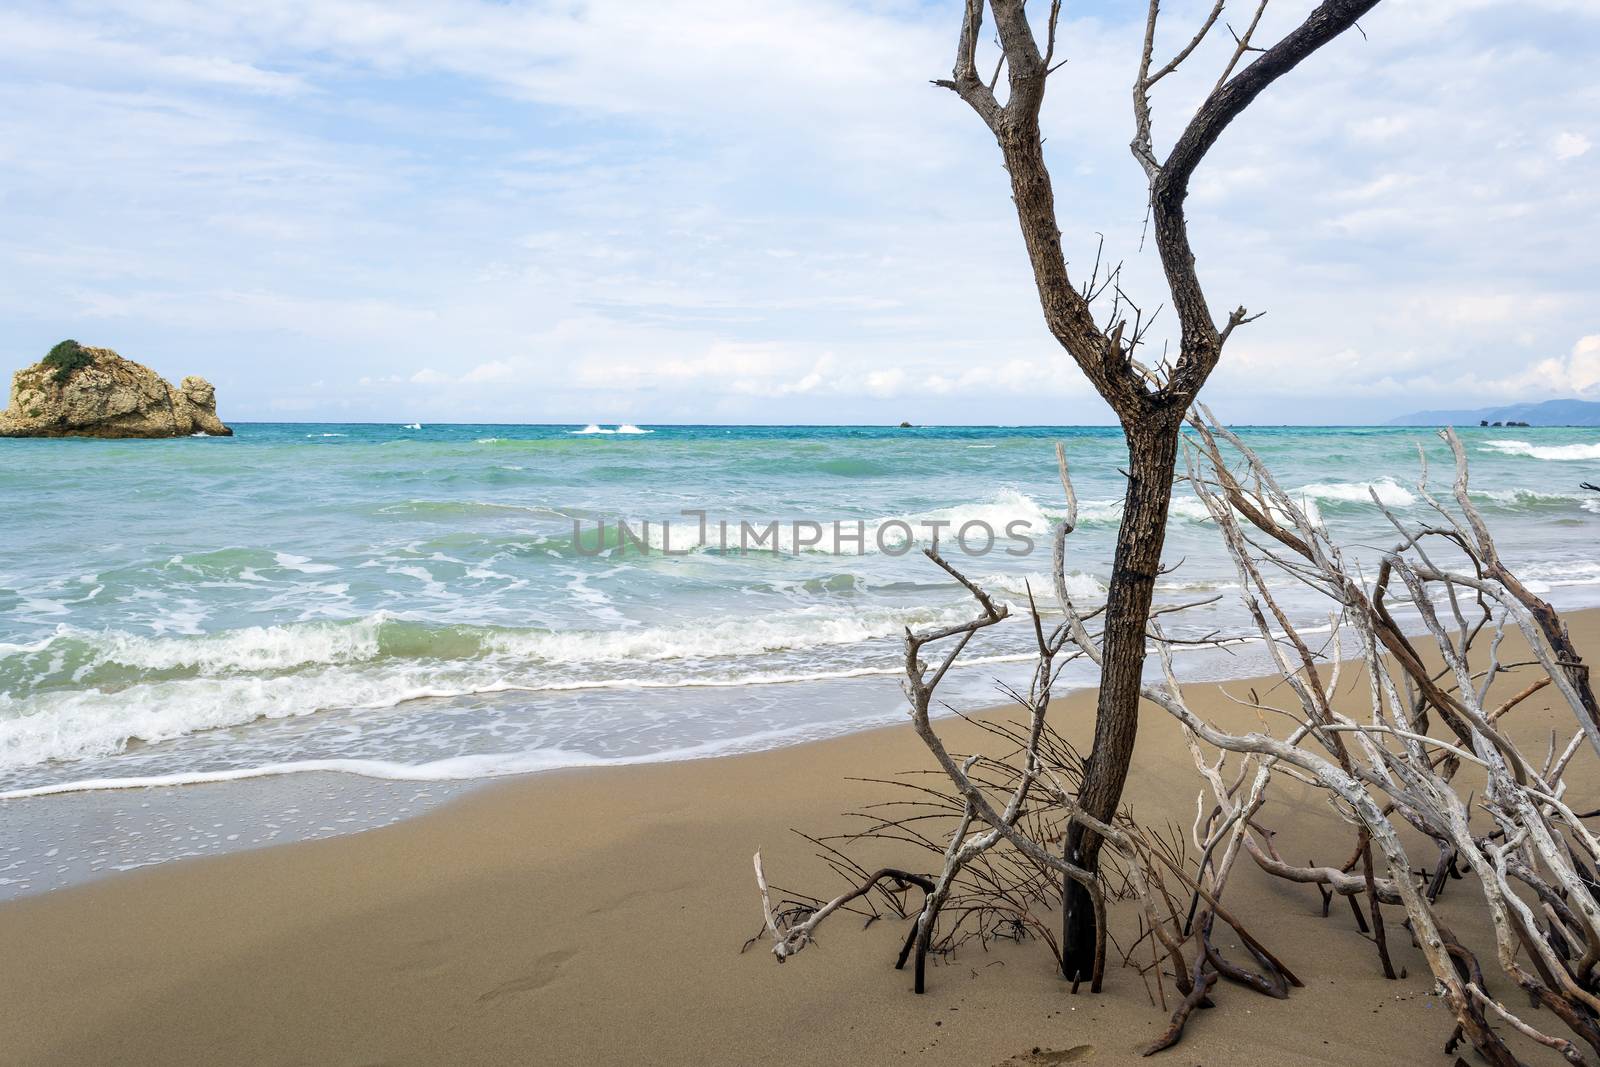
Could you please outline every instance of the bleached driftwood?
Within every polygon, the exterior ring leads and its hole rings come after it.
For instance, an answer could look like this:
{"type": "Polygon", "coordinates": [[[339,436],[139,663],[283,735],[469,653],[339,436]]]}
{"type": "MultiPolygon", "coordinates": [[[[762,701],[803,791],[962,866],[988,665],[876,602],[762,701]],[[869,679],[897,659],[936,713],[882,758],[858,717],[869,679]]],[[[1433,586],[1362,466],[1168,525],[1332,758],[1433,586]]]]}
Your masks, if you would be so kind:
{"type": "MultiPolygon", "coordinates": [[[[1409,522],[1373,498],[1400,535],[1368,580],[1303,503],[1284,490],[1246,444],[1197,407],[1187,445],[1188,476],[1235,563],[1244,604],[1290,700],[1246,702],[1281,731],[1229,732],[1204,719],[1187,704],[1158,608],[1146,632],[1161,661],[1163,680],[1141,685],[1141,695],[1184,726],[1203,792],[1191,834],[1195,855],[1123,815],[1099,821],[1081,805],[1082,762],[1048,724],[1052,687],[1062,664],[1078,657],[1102,664],[1105,647],[1091,628],[1104,613],[1075,605],[1064,581],[1077,504],[1063,450],[1057,455],[1068,515],[1055,529],[1051,568],[1060,620],[1050,624],[1029,594],[1037,658],[1028,691],[1012,693],[1025,715],[1017,728],[986,725],[1014,746],[1008,754],[958,756],[949,751],[932,716],[938,686],[979,633],[1007,618],[1007,609],[934,552],[927,555],[971,594],[978,609],[969,621],[906,635],[906,689],[912,724],[948,789],[910,786],[926,799],[915,817],[877,817],[855,845],[885,837],[919,844],[939,860],[931,872],[851,867],[852,887],[832,900],[775,911],[757,858],[765,927],[781,960],[802,949],[826,919],[883,887],[922,889],[897,965],[915,953],[918,992],[926,987],[925,961],[968,938],[1037,934],[1060,956],[1048,918],[1062,906],[1059,878],[1085,886],[1103,932],[1109,900],[1132,902],[1140,931],[1123,962],[1149,937],[1151,962],[1139,966],[1163,1007],[1168,976],[1180,994],[1170,1024],[1148,1051],[1169,1047],[1222,979],[1279,998],[1300,982],[1222,903],[1241,855],[1271,875],[1318,887],[1325,901],[1344,895],[1388,976],[1395,976],[1383,906],[1396,907],[1458,1025],[1446,1045],[1468,1042],[1493,1064],[1518,1063],[1507,1033],[1581,1064],[1600,1044],[1600,840],[1568,798],[1568,770],[1585,747],[1598,752],[1590,677],[1556,611],[1521,584],[1503,561],[1469,494],[1464,448],[1445,431],[1457,467],[1449,505],[1429,491],[1425,468],[1417,491],[1437,521],[1409,522]],[[1341,864],[1287,863],[1268,829],[1274,782],[1283,775],[1325,791],[1355,831],[1351,855],[1341,864]],[[1477,955],[1440,919],[1436,901],[1456,879],[1476,885],[1501,971],[1573,1036],[1560,1036],[1488,989],[1477,955]],[[1574,717],[1570,734],[1537,759],[1521,749],[1505,725],[1538,692],[1555,697],[1574,717]],[[1275,597],[1269,574],[1308,584],[1330,601],[1331,635],[1317,648],[1275,597]],[[1078,825],[1102,838],[1116,863],[1091,872],[1050,847],[1078,825]],[[1210,935],[1218,920],[1235,930],[1254,962],[1250,969],[1221,955],[1210,935]],[[1363,715],[1335,699],[1342,673],[1359,669],[1365,681],[1363,715]],[[1400,830],[1417,830],[1433,849],[1431,864],[1411,855],[1400,830]],[[1415,610],[1423,635],[1406,634],[1391,613],[1393,603],[1415,610]],[[1504,660],[1502,641],[1515,631],[1530,651],[1519,664],[1504,660]],[[924,817],[948,820],[942,836],[912,826],[924,817]],[[1514,683],[1514,693],[1491,700],[1497,682],[1514,683]]],[[[1105,937],[1096,943],[1090,989],[1102,986],[1105,937]]]]}

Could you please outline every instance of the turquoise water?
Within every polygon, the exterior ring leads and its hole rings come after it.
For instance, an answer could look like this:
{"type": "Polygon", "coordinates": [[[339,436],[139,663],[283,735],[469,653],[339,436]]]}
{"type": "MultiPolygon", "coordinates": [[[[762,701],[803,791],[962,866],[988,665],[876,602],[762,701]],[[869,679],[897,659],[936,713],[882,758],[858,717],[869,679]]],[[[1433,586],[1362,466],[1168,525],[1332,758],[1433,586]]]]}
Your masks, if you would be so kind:
{"type": "MultiPolygon", "coordinates": [[[[1069,554],[1074,593],[1091,603],[1102,590],[1121,497],[1122,442],[1116,430],[1075,428],[646,427],[644,432],[583,432],[572,426],[243,425],[233,439],[0,441],[0,792],[118,779],[193,781],[313,768],[412,781],[464,779],[545,767],[683,757],[775,745],[900,717],[897,683],[902,628],[964,617],[970,602],[900,535],[926,536],[941,521],[950,558],[1020,609],[1029,589],[1048,590],[1048,524],[1063,511],[1051,447],[1064,439],[1082,506],[1069,554]],[[778,550],[739,551],[738,524],[776,522],[778,550]],[[948,540],[964,524],[980,549],[984,528],[998,535],[992,552],[972,556],[948,540]],[[619,544],[618,517],[655,550],[619,544]],[[833,522],[863,537],[833,553],[833,522]],[[705,537],[685,511],[707,512],[705,537]]],[[[1578,483],[1600,480],[1600,431],[1515,428],[1465,431],[1477,495],[1509,558],[1559,605],[1600,602],[1600,499],[1578,483]]],[[[1288,428],[1245,432],[1285,485],[1302,493],[1347,543],[1382,547],[1393,535],[1366,495],[1370,486],[1401,513],[1416,513],[1417,444],[1446,472],[1444,445],[1420,429],[1288,428]]],[[[1194,632],[1243,632],[1231,571],[1198,502],[1180,485],[1170,528],[1163,601],[1224,597],[1181,623],[1194,632]]],[[[1020,623],[987,633],[949,689],[952,699],[994,703],[994,683],[1023,669],[1032,637],[1020,623]]],[[[1306,592],[1286,599],[1308,621],[1326,613],[1306,592]]],[[[1251,659],[1206,660],[1206,672],[1243,671],[1251,659]]]]}

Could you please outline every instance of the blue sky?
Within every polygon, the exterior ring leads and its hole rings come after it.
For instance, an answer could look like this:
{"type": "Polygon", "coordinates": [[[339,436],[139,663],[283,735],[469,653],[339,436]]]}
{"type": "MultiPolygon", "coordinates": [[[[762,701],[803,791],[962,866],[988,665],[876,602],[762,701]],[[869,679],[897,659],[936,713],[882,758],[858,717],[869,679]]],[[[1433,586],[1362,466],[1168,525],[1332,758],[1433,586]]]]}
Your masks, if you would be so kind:
{"type": "MultiPolygon", "coordinates": [[[[955,3],[772,0],[762,3],[409,0],[22,2],[0,9],[0,202],[0,368],[9,374],[65,336],[114,348],[172,377],[200,373],[218,384],[223,417],[236,420],[1051,423],[1108,421],[1108,413],[1042,328],[996,149],[977,117],[927,80],[949,70],[959,16],[955,3]]],[[[1267,316],[1237,334],[1205,395],[1226,418],[1260,422],[1375,422],[1404,411],[1600,393],[1600,75],[1600,6],[1576,1],[1391,0],[1271,90],[1225,136],[1198,173],[1189,208],[1200,267],[1214,311],[1242,304],[1267,316]]],[[[1139,250],[1144,179],[1129,153],[1129,98],[1144,4],[1070,4],[1061,47],[1070,63],[1053,78],[1044,118],[1065,244],[1080,275],[1103,233],[1135,299],[1153,308],[1163,299],[1153,249],[1139,250]]],[[[1156,141],[1168,144],[1224,62],[1219,39],[1156,90],[1156,141]]],[[[1167,5],[1157,51],[1174,51],[1199,23],[1196,3],[1167,5]]],[[[1264,32],[1281,34],[1311,4],[1276,0],[1264,32]]]]}

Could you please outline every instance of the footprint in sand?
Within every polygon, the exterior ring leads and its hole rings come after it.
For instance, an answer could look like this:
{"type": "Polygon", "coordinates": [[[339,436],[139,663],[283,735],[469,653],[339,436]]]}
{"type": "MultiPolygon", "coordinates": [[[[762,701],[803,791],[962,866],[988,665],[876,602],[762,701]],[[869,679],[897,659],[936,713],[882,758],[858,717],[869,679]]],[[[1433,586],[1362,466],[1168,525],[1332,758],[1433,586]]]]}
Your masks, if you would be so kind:
{"type": "Polygon", "coordinates": [[[393,970],[398,974],[430,974],[441,969],[451,960],[450,943],[447,938],[441,937],[404,942],[395,946],[399,958],[393,965],[393,970]]]}
{"type": "Polygon", "coordinates": [[[553,982],[557,977],[561,965],[577,954],[571,950],[558,950],[539,957],[531,973],[508,981],[481,995],[478,999],[479,1003],[492,1001],[506,995],[535,991],[553,982]]]}
{"type": "Polygon", "coordinates": [[[1050,1050],[1035,1048],[1029,1052],[1013,1056],[995,1067],[1039,1067],[1080,1062],[1092,1056],[1095,1050],[1093,1045],[1085,1044],[1064,1049],[1050,1050]]]}

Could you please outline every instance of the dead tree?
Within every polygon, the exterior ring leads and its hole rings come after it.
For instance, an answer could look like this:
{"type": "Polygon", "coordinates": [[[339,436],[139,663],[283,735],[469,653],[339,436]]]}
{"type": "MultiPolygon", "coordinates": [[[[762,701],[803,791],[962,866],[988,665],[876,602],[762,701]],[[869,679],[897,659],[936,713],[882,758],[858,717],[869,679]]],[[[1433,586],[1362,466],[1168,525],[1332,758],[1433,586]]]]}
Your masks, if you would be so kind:
{"type": "Polygon", "coordinates": [[[1589,672],[1554,608],[1529,591],[1502,562],[1490,531],[1469,495],[1466,452],[1452,430],[1441,431],[1456,463],[1450,499],[1430,492],[1425,467],[1417,489],[1432,516],[1404,519],[1372,497],[1401,536],[1368,583],[1302,503],[1281,488],[1249,447],[1199,410],[1189,475],[1234,560],[1246,605],[1292,699],[1284,706],[1251,705],[1264,713],[1262,732],[1225,733],[1190,711],[1164,645],[1165,686],[1146,686],[1146,696],[1185,724],[1202,771],[1201,742],[1244,757],[1252,773],[1241,797],[1216,774],[1206,774],[1220,817],[1243,812],[1233,834],[1265,871],[1336,894],[1368,896],[1374,945],[1389,969],[1380,903],[1397,904],[1457,1023],[1445,1051],[1466,1040],[1491,1064],[1520,1063],[1498,1024],[1576,1064],[1587,1063],[1579,1044],[1600,1052],[1600,839],[1569,802],[1567,768],[1585,745],[1600,756],[1589,672]],[[1365,870],[1285,863],[1261,826],[1270,782],[1284,773],[1325,790],[1356,828],[1365,870]],[[1333,703],[1338,667],[1319,656],[1273,595],[1267,574],[1285,574],[1325,594],[1335,607],[1333,648],[1348,633],[1366,677],[1366,716],[1333,703]],[[1442,921],[1434,905],[1449,880],[1471,871],[1494,935],[1495,960],[1529,1000],[1525,1009],[1489,993],[1477,956],[1442,921]],[[1570,738],[1551,737],[1547,755],[1533,759],[1508,734],[1503,720],[1533,695],[1548,688],[1571,713],[1570,738]],[[1420,640],[1400,633],[1384,603],[1391,588],[1416,611],[1424,630],[1420,640]],[[1412,858],[1397,831],[1415,830],[1437,850],[1431,867],[1412,858]],[[1512,630],[1522,635],[1530,657],[1519,664],[1502,659],[1501,639],[1512,630]],[[1489,700],[1494,685],[1513,671],[1530,671],[1534,678],[1501,699],[1489,700]],[[1528,1013],[1546,1009],[1567,1037],[1528,1013]],[[1458,771],[1470,764],[1482,782],[1457,782],[1458,771]],[[1431,644],[1441,667],[1424,665],[1422,643],[1431,644]],[[1288,721],[1287,736],[1278,736],[1265,724],[1288,721]],[[1244,466],[1230,470],[1229,452],[1244,466]]]}
{"type": "MultiPolygon", "coordinates": [[[[1161,560],[1180,430],[1186,412],[1215,366],[1231,331],[1253,318],[1240,306],[1218,326],[1199,280],[1184,213],[1190,178],[1227,126],[1272,83],[1357,22],[1378,0],[1324,0],[1299,26],[1267,48],[1253,42],[1268,0],[1260,0],[1216,83],[1162,159],[1153,139],[1150,92],[1180,66],[1218,25],[1225,1],[1218,0],[1198,30],[1171,59],[1158,67],[1153,59],[1160,0],[1150,0],[1142,49],[1132,89],[1135,134],[1130,147],[1148,180],[1150,221],[1179,329],[1176,359],[1152,370],[1141,363],[1136,352],[1149,323],[1136,309],[1130,325],[1119,285],[1101,280],[1098,268],[1080,291],[1069,278],[1038,121],[1048,79],[1065,60],[1057,60],[1060,0],[1051,0],[1041,48],[1023,0],[966,0],[953,75],[934,83],[956,92],[990,128],[1001,150],[1047,327],[1116,414],[1124,430],[1129,456],[1128,483],[1106,604],[1105,643],[1094,743],[1079,797],[1085,813],[1105,823],[1117,810],[1134,749],[1149,610],[1161,560]],[[993,14],[1001,56],[988,81],[979,74],[977,54],[986,8],[993,14]],[[1097,322],[1095,302],[1110,288],[1110,315],[1097,322]],[[1003,103],[996,91],[1002,74],[1007,78],[1003,103]]],[[[1092,903],[1079,883],[1070,884],[1064,922],[1064,973],[1072,979],[1086,977],[1092,968],[1095,934],[1092,903]]],[[[1100,847],[1098,836],[1079,822],[1069,834],[1064,855],[1071,864],[1094,871],[1100,847]]]]}
{"type": "Polygon", "coordinates": [[[1417,491],[1426,511],[1403,517],[1372,498],[1400,536],[1368,579],[1305,503],[1283,489],[1247,445],[1197,404],[1184,442],[1187,478],[1208,511],[1235,566],[1247,615],[1282,684],[1243,703],[1257,714],[1261,730],[1231,734],[1194,712],[1185,696],[1160,619],[1182,604],[1155,608],[1146,633],[1159,652],[1166,681],[1141,686],[1142,697],[1181,722],[1210,800],[1201,804],[1192,833],[1194,853],[1118,812],[1111,820],[1096,819],[1081,803],[1083,764],[1047,722],[1053,684],[1062,663],[1081,655],[1103,665],[1108,649],[1103,609],[1080,613],[1065,588],[1066,545],[1076,523],[1076,503],[1063,452],[1057,449],[1068,513],[1054,531],[1052,577],[1061,620],[1049,626],[1030,594],[1028,608],[1039,654],[1027,693],[1014,692],[1023,721],[989,728],[1014,746],[1009,754],[963,756],[949,751],[932,716],[937,688],[978,634],[1006,619],[1009,610],[931,551],[928,555],[971,594],[978,607],[969,621],[906,635],[905,685],[914,728],[935,759],[937,786],[909,785],[925,799],[906,814],[863,813],[870,826],[842,838],[862,848],[886,839],[916,843],[936,860],[928,871],[861,866],[841,848],[813,839],[851,886],[835,898],[772,901],[759,853],[755,862],[765,930],[780,961],[803,949],[829,917],[879,896],[908,926],[896,966],[915,958],[916,991],[925,989],[927,961],[969,940],[1037,934],[1062,958],[1046,920],[1066,901],[1061,879],[1082,886],[1097,916],[1088,981],[1098,991],[1107,957],[1109,903],[1132,902],[1139,936],[1119,952],[1153,987],[1171,1022],[1146,1049],[1148,1055],[1177,1043],[1194,1009],[1215,999],[1224,982],[1285,998],[1300,981],[1223,903],[1230,875],[1244,856],[1268,874],[1319,889],[1324,905],[1345,896],[1387,975],[1394,976],[1388,931],[1403,930],[1420,952],[1455,1020],[1445,1051],[1469,1042],[1489,1063],[1512,1067],[1526,1041],[1580,1065],[1600,1049],[1600,839],[1571,798],[1569,770],[1583,747],[1600,757],[1589,672],[1556,611],[1510,573],[1469,493],[1466,451],[1450,430],[1442,432],[1456,462],[1453,488],[1443,499],[1429,488],[1425,460],[1417,491]],[[1354,832],[1355,844],[1343,864],[1286,861],[1271,832],[1273,784],[1285,777],[1322,790],[1354,832]],[[1507,718],[1545,691],[1572,719],[1541,758],[1523,750],[1507,730],[1507,718]],[[1283,607],[1269,577],[1306,583],[1330,601],[1332,633],[1318,645],[1283,607]],[[1476,887],[1484,919],[1459,938],[1435,907],[1450,882],[1476,887]],[[1494,960],[1527,999],[1526,1008],[1491,991],[1469,936],[1487,926],[1494,960]],[[1097,870],[1081,867],[1051,847],[1076,825],[1095,833],[1104,846],[1097,870]],[[1211,935],[1217,922],[1233,929],[1250,960],[1227,959],[1211,935]],[[1414,609],[1422,633],[1401,631],[1388,607],[1391,599],[1414,609]],[[1342,670],[1360,671],[1363,682],[1337,698],[1342,670]],[[1527,646],[1514,660],[1501,650],[1511,632],[1527,646]]]}
{"type": "MultiPolygon", "coordinates": [[[[1204,843],[1198,867],[1187,859],[1182,845],[1117,812],[1110,821],[1097,819],[1080,804],[1082,760],[1047,724],[1054,683],[1063,664],[1082,655],[1103,665],[1105,635],[1089,629],[1102,612],[1079,613],[1065,584],[1065,545],[1076,524],[1076,500],[1062,447],[1056,446],[1068,515],[1054,530],[1052,573],[1062,620],[1048,626],[1030,594],[1029,614],[1038,654],[1027,693],[1011,692],[1025,716],[1014,728],[990,724],[986,728],[1015,745],[1009,756],[952,754],[931,718],[938,687],[976,635],[1006,619],[1010,611],[930,549],[926,554],[972,595],[978,609],[971,620],[924,631],[907,631],[904,686],[914,728],[931,753],[946,789],[914,785],[928,800],[895,818],[870,815],[868,829],[840,837],[858,846],[886,839],[916,843],[938,858],[938,869],[930,874],[885,866],[871,872],[836,846],[808,837],[850,885],[834,898],[784,899],[774,905],[760,853],[753,860],[762,903],[763,931],[780,963],[804,949],[827,919],[877,895],[903,918],[915,915],[895,965],[902,968],[914,957],[916,993],[924,992],[929,953],[948,953],[972,935],[982,940],[1035,933],[1051,945],[1059,964],[1065,948],[1041,919],[1065,903],[1064,883],[1082,886],[1096,917],[1087,978],[1092,992],[1100,992],[1110,935],[1105,916],[1112,899],[1136,903],[1141,934],[1122,955],[1126,964],[1147,940],[1152,961],[1139,967],[1165,1008],[1167,969],[1179,997],[1169,1025],[1145,1051],[1150,1055],[1178,1042],[1191,1011],[1209,1002],[1220,977],[1273,997],[1284,997],[1300,980],[1221,903],[1239,837],[1234,820],[1227,821],[1204,843]],[[1114,857],[1091,872],[1050,848],[1077,825],[1093,832],[1114,857]],[[1218,921],[1232,929],[1254,961],[1248,966],[1226,959],[1211,938],[1218,921]],[[922,890],[919,908],[907,908],[904,896],[912,886],[922,890]],[[939,831],[915,826],[930,817],[942,819],[939,831]],[[1226,855],[1211,858],[1217,844],[1227,842],[1226,855]]],[[[1215,601],[1213,597],[1194,603],[1157,608],[1157,615],[1215,601]]]]}

